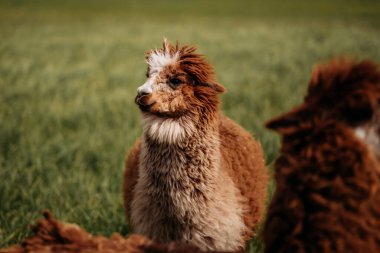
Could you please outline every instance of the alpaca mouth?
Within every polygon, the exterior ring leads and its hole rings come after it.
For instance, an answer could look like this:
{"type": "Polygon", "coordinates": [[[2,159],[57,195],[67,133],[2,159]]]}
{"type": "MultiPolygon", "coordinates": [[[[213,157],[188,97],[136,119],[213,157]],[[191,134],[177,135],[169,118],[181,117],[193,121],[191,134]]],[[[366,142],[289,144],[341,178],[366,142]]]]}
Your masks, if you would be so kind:
{"type": "Polygon", "coordinates": [[[142,111],[147,112],[149,111],[150,107],[156,103],[157,102],[152,99],[151,100],[149,95],[137,95],[135,99],[135,102],[139,107],[142,111]]]}
{"type": "Polygon", "coordinates": [[[135,99],[135,103],[137,104],[142,112],[151,114],[155,115],[159,117],[168,118],[178,118],[184,115],[185,112],[183,110],[171,111],[160,111],[158,108],[152,109],[152,106],[156,104],[158,102],[148,94],[143,94],[141,95],[137,95],[135,99]]]}

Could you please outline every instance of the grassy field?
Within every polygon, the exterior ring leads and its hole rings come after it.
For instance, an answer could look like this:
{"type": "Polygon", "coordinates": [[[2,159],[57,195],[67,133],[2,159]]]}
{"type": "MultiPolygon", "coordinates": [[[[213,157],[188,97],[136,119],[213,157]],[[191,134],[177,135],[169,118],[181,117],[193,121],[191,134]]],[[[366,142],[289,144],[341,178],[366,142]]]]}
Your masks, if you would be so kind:
{"type": "MultiPolygon", "coordinates": [[[[149,49],[161,46],[162,36],[185,43],[198,45],[200,51],[214,64],[218,79],[229,91],[222,97],[224,112],[254,134],[263,144],[268,165],[271,166],[280,145],[276,135],[264,129],[263,124],[267,119],[289,109],[302,99],[311,70],[315,63],[340,55],[380,60],[380,2],[367,0],[306,1],[302,0],[278,1],[271,0],[239,1],[168,1],[99,1],[54,1],[4,1],[0,1],[0,247],[18,242],[27,235],[27,226],[40,216],[41,210],[50,209],[58,218],[79,224],[93,233],[108,235],[113,232],[128,233],[128,227],[125,221],[121,195],[121,181],[125,153],[141,133],[139,112],[133,101],[138,86],[143,83],[145,70],[144,53],[149,49]]],[[[257,240],[252,242],[250,252],[260,252],[261,244],[257,240]]]]}

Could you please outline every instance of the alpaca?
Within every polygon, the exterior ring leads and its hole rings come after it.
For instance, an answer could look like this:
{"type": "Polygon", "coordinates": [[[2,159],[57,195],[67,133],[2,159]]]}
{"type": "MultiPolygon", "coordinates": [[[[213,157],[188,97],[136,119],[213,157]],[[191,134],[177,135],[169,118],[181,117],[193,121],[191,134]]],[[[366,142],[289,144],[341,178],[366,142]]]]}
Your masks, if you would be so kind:
{"type": "Polygon", "coordinates": [[[137,103],[142,113],[143,136],[132,148],[127,156],[123,189],[124,199],[128,220],[133,232],[145,235],[154,240],[161,242],[177,241],[198,246],[204,250],[236,250],[245,248],[245,244],[254,234],[254,230],[262,216],[265,203],[268,177],[261,146],[248,132],[220,112],[218,95],[224,91],[224,87],[215,81],[213,69],[202,55],[195,53],[196,47],[173,45],[164,40],[163,48],[150,51],[146,57],[148,65],[146,82],[138,88],[137,103]]]}
{"type": "Polygon", "coordinates": [[[362,252],[371,253],[380,252],[380,72],[377,66],[369,61],[356,62],[351,60],[337,59],[326,65],[317,66],[313,72],[306,96],[302,104],[289,112],[268,122],[267,127],[280,133],[282,137],[281,154],[275,164],[275,177],[277,188],[269,209],[264,231],[265,252],[313,253],[338,252],[362,252]]]}

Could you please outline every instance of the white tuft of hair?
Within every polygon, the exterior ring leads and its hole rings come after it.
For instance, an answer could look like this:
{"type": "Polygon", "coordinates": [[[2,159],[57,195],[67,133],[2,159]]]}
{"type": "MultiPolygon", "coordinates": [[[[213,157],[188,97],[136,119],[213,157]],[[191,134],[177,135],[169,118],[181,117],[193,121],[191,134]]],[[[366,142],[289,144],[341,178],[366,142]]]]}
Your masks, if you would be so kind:
{"type": "Polygon", "coordinates": [[[356,137],[366,144],[370,148],[375,151],[376,154],[380,155],[380,140],[379,136],[377,132],[377,127],[370,126],[370,127],[359,126],[354,129],[354,133],[356,137]]]}
{"type": "Polygon", "coordinates": [[[164,44],[163,42],[164,47],[163,51],[158,49],[154,50],[150,53],[148,60],[147,58],[147,63],[150,67],[150,71],[153,73],[160,72],[164,67],[169,65],[174,64],[179,60],[179,54],[180,53],[176,52],[172,54],[169,49],[169,45],[165,37],[164,40],[164,44]]]}
{"type": "Polygon", "coordinates": [[[356,137],[363,141],[364,140],[366,139],[367,133],[365,129],[366,128],[360,127],[358,127],[354,129],[354,134],[355,132],[356,137]]]}

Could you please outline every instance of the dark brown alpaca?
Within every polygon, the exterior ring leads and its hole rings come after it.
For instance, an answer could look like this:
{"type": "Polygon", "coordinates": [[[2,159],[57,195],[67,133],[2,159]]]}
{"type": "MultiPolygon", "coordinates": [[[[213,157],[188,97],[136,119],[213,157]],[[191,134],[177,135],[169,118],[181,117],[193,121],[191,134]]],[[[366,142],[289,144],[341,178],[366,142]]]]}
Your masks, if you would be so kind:
{"type": "Polygon", "coordinates": [[[250,239],[263,213],[267,187],[267,172],[260,144],[253,139],[249,133],[219,111],[219,95],[225,89],[215,81],[212,67],[203,57],[195,52],[196,48],[187,46],[180,47],[171,45],[164,41],[163,48],[149,52],[147,56],[148,69],[146,83],[139,87],[136,101],[142,112],[143,137],[133,147],[128,155],[124,180],[124,196],[129,222],[134,232],[146,235],[152,239],[163,242],[178,241],[195,245],[205,250],[235,250],[244,248],[246,241],[250,239]]]}
{"type": "Polygon", "coordinates": [[[317,66],[312,75],[307,94],[303,103],[291,111],[268,122],[267,127],[280,133],[282,137],[281,154],[275,165],[276,192],[270,206],[264,231],[265,253],[281,252],[288,253],[362,252],[371,253],[380,252],[380,79],[380,71],[374,63],[367,61],[357,62],[346,60],[335,60],[328,64],[317,66]]]}

